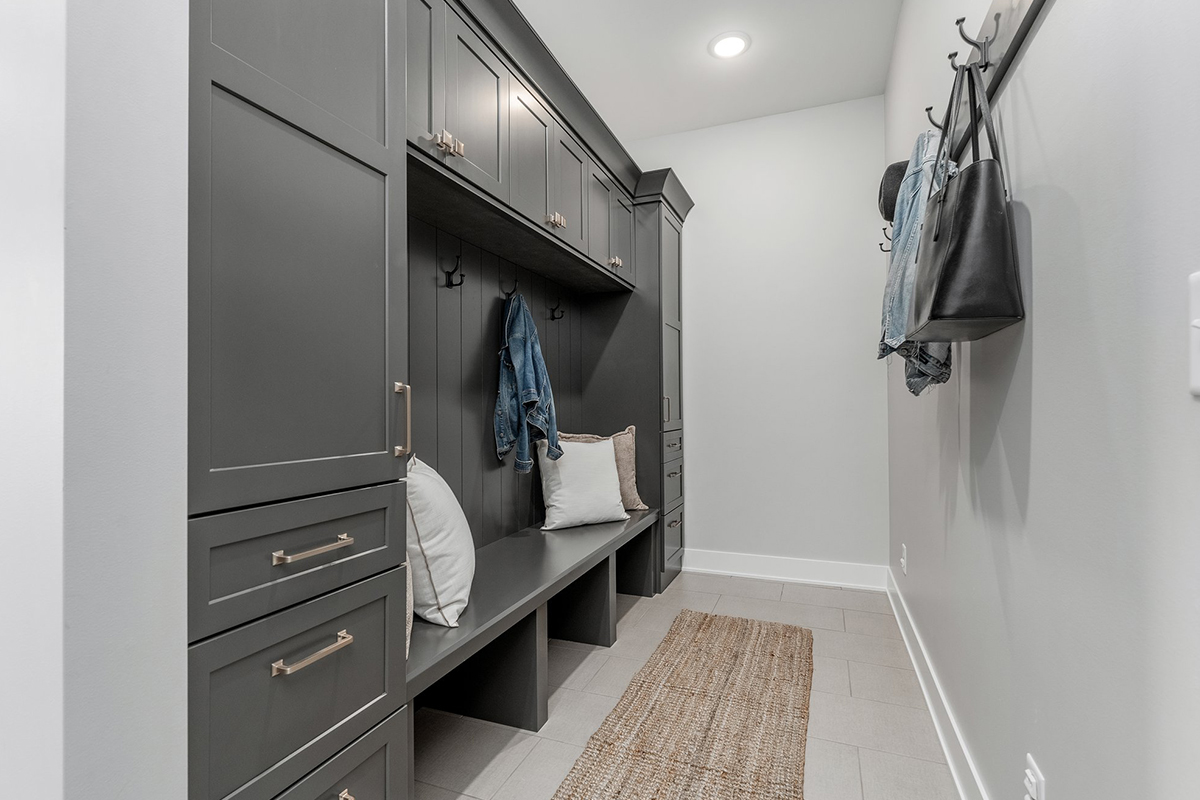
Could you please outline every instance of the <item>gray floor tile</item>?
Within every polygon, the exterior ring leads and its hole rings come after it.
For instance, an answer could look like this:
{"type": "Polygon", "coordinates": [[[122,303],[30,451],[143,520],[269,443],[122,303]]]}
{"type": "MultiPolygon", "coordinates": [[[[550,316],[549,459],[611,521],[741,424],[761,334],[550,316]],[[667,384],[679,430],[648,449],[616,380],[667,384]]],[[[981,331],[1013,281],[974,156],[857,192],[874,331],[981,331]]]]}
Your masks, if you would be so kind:
{"type": "Polygon", "coordinates": [[[562,688],[558,688],[551,695],[549,701],[549,722],[537,733],[540,737],[583,747],[618,702],[616,698],[562,688]]]}
{"type": "Polygon", "coordinates": [[[877,664],[906,669],[913,669],[906,647],[902,641],[842,632],[825,630],[814,628],[814,654],[822,656],[877,664]]]}
{"type": "Polygon", "coordinates": [[[892,610],[886,594],[860,591],[844,590],[839,588],[818,586],[807,584],[784,584],[781,599],[786,602],[791,602],[891,614],[892,610]]]}
{"type": "Polygon", "coordinates": [[[821,692],[813,692],[810,701],[809,735],[821,739],[933,761],[944,761],[944,756],[929,713],[925,710],[821,692]]]}
{"type": "Polygon", "coordinates": [[[888,753],[860,749],[860,760],[864,800],[959,800],[959,796],[948,767],[944,764],[914,759],[888,753]]]}
{"type": "Polygon", "coordinates": [[[625,630],[638,623],[652,603],[652,599],[629,595],[617,594],[617,625],[618,637],[625,630]]]}
{"type": "Polygon", "coordinates": [[[894,616],[854,610],[845,610],[845,623],[847,632],[884,637],[898,640],[902,639],[901,633],[894,616]]]}
{"type": "Polygon", "coordinates": [[[643,662],[611,656],[582,690],[617,698],[623,695],[633,677],[645,666],[643,662]]]}
{"type": "Polygon", "coordinates": [[[783,583],[749,578],[702,573],[684,573],[680,575],[672,585],[686,590],[752,598],[780,600],[782,592],[783,583]]]}
{"type": "Polygon", "coordinates": [[[513,729],[463,717],[447,715],[428,709],[418,711],[415,719],[416,779],[423,783],[478,798],[491,798],[531,751],[538,740],[533,735],[513,729]]]}
{"type": "Polygon", "coordinates": [[[643,663],[648,660],[665,636],[666,631],[642,627],[639,623],[621,634],[614,645],[606,651],[611,656],[632,659],[643,663]]]}
{"type": "Polygon", "coordinates": [[[608,658],[605,653],[557,646],[548,647],[549,686],[554,687],[563,686],[574,689],[581,689],[592,679],[608,658]]]}
{"type": "Polygon", "coordinates": [[[716,605],[715,613],[725,615],[801,626],[808,628],[819,628],[838,631],[844,630],[842,610],[838,608],[815,606],[777,601],[726,596],[722,596],[716,605]]]}
{"type": "Polygon", "coordinates": [[[837,694],[850,695],[851,691],[850,675],[848,662],[842,659],[838,659],[814,656],[814,662],[812,690],[837,694]]]}
{"type": "Polygon", "coordinates": [[[810,735],[806,743],[804,781],[804,800],[862,800],[858,751],[856,747],[814,738],[810,735]]]}
{"type": "MultiPolygon", "coordinates": [[[[634,627],[650,631],[660,632],[664,635],[668,632],[676,617],[681,613],[682,609],[676,607],[655,605],[646,610],[634,627]]],[[[618,630],[618,639],[622,631],[618,630]]]]}
{"type": "Polygon", "coordinates": [[[482,800],[479,798],[473,798],[469,796],[447,790],[428,784],[417,782],[415,785],[415,800],[482,800]]]}
{"type": "Polygon", "coordinates": [[[540,739],[530,754],[491,800],[551,800],[584,748],[547,739],[540,739]]]}
{"type": "Polygon", "coordinates": [[[673,584],[667,590],[654,598],[652,602],[654,606],[668,607],[679,609],[685,608],[707,613],[712,612],[720,595],[715,593],[691,591],[679,588],[673,584]]]}
{"type": "Polygon", "coordinates": [[[601,646],[552,638],[548,640],[550,646],[554,646],[590,652],[598,652],[605,653],[609,649],[601,646]]]}
{"type": "Polygon", "coordinates": [[[849,662],[850,686],[852,695],[856,697],[924,709],[926,704],[916,673],[911,670],[893,668],[858,662],[849,662]]]}

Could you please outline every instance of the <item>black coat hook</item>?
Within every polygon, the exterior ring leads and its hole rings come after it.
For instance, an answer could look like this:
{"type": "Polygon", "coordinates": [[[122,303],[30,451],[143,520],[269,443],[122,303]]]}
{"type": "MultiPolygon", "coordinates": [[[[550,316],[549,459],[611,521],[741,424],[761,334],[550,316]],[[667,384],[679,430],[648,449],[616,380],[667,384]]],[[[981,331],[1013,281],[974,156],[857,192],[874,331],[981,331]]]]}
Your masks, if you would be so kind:
{"type": "MultiPolygon", "coordinates": [[[[960,17],[955,23],[963,40],[974,48],[979,51],[980,55],[979,64],[981,72],[986,72],[990,64],[989,52],[991,43],[993,42],[995,37],[985,37],[982,41],[978,41],[968,36],[964,28],[966,17],[960,17]]],[[[995,18],[997,29],[999,28],[999,22],[1000,16],[998,13],[995,18]]]]}
{"type": "Polygon", "coordinates": [[[893,251],[889,248],[885,248],[883,243],[879,243],[878,245],[881,252],[888,253],[892,252],[893,251]]]}
{"type": "Polygon", "coordinates": [[[925,109],[930,122],[935,128],[939,130],[943,130],[944,126],[933,118],[932,115],[933,106],[930,106],[925,109]]]}
{"type": "Polygon", "coordinates": [[[510,299],[514,296],[516,292],[519,287],[519,279],[514,279],[514,285],[512,290],[504,290],[501,282],[500,288],[506,298],[510,299]]]}
{"type": "Polygon", "coordinates": [[[559,299],[556,306],[550,309],[550,320],[557,320],[562,319],[565,315],[565,311],[560,310],[562,303],[561,299],[559,299]]]}
{"type": "Polygon", "coordinates": [[[445,286],[448,288],[454,288],[462,285],[465,281],[465,274],[460,275],[457,281],[454,280],[454,275],[460,272],[462,264],[462,255],[456,257],[456,264],[454,269],[450,271],[443,270],[445,277],[445,286]]]}
{"type": "Polygon", "coordinates": [[[884,237],[890,242],[892,241],[892,237],[888,234],[888,230],[887,227],[883,227],[882,229],[884,237]]]}
{"type": "Polygon", "coordinates": [[[957,56],[959,55],[958,50],[949,54],[948,57],[951,66],[956,72],[959,70],[959,66],[956,61],[957,56]]]}

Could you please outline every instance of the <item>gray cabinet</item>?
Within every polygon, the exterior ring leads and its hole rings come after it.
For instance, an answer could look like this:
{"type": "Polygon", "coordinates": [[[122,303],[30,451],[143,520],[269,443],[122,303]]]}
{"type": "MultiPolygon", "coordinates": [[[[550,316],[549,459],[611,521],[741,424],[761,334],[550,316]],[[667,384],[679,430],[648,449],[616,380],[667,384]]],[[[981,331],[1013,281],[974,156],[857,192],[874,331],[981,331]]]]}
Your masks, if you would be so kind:
{"type": "Polygon", "coordinates": [[[437,138],[445,126],[445,54],[447,10],[444,0],[407,0],[407,139],[430,155],[441,160],[450,155],[437,145],[437,138]]]}
{"type": "Polygon", "coordinates": [[[555,129],[555,139],[552,156],[552,214],[557,214],[559,219],[553,230],[565,242],[583,253],[588,253],[588,216],[589,160],[583,149],[559,124],[555,129]]]}
{"type": "Polygon", "coordinates": [[[406,177],[404,81],[388,80],[402,69],[406,16],[388,13],[387,0],[308,0],[301,15],[290,4],[261,0],[234,3],[193,0],[193,14],[212,23],[192,26],[190,113],[189,340],[189,514],[199,514],[402,478],[404,462],[393,450],[405,444],[403,397],[392,390],[407,371],[406,177]]]}
{"type": "Polygon", "coordinates": [[[508,201],[508,184],[510,73],[505,65],[461,17],[452,11],[447,14],[445,126],[455,140],[452,154],[447,160],[448,165],[476,185],[503,201],[508,201]]]}
{"type": "Polygon", "coordinates": [[[556,122],[536,94],[514,79],[511,83],[509,111],[509,203],[517,211],[538,225],[546,224],[552,212],[551,180],[556,122]]]}
{"type": "Polygon", "coordinates": [[[684,508],[682,504],[663,516],[663,542],[664,564],[677,564],[681,562],[684,543],[684,508]]]}
{"type": "Polygon", "coordinates": [[[682,224],[667,210],[663,208],[661,230],[662,343],[663,351],[663,430],[679,430],[683,424],[682,371],[681,361],[682,335],[681,285],[682,257],[682,224]]]}
{"type": "Polygon", "coordinates": [[[611,207],[612,213],[611,231],[612,237],[611,253],[616,260],[615,269],[617,273],[632,283],[636,283],[636,275],[634,257],[634,203],[618,189],[614,194],[613,203],[611,207]]]}
{"type": "Polygon", "coordinates": [[[353,798],[361,800],[408,800],[411,709],[407,705],[314,772],[279,796],[276,800],[349,800],[353,798]]]}
{"type": "Polygon", "coordinates": [[[613,208],[616,201],[616,188],[601,167],[589,160],[587,185],[588,231],[589,255],[595,262],[609,269],[615,269],[612,230],[613,208]]]}

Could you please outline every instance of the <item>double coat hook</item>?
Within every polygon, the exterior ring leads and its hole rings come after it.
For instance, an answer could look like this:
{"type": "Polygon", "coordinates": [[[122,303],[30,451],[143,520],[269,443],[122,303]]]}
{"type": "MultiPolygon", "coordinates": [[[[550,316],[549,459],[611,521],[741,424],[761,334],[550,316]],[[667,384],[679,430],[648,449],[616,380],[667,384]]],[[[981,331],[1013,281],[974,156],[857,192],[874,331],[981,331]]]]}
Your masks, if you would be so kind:
{"type": "Polygon", "coordinates": [[[504,290],[501,282],[500,286],[501,290],[507,299],[511,299],[515,294],[519,286],[519,279],[514,279],[514,285],[512,290],[504,290]]]}
{"type": "MultiPolygon", "coordinates": [[[[888,235],[887,227],[883,227],[882,229],[884,237],[889,243],[892,242],[892,237],[888,235]]],[[[882,252],[887,253],[891,252],[891,248],[885,248],[884,243],[879,243],[879,248],[882,252]]]]}
{"type": "Polygon", "coordinates": [[[465,274],[460,274],[457,280],[453,277],[460,272],[462,265],[462,257],[460,255],[456,257],[456,264],[454,269],[449,271],[443,270],[445,277],[445,286],[448,288],[455,288],[462,285],[465,281],[465,274]]]}
{"type": "Polygon", "coordinates": [[[556,305],[550,309],[550,320],[561,320],[565,315],[565,311],[560,310],[562,305],[561,299],[559,299],[556,305]]]}

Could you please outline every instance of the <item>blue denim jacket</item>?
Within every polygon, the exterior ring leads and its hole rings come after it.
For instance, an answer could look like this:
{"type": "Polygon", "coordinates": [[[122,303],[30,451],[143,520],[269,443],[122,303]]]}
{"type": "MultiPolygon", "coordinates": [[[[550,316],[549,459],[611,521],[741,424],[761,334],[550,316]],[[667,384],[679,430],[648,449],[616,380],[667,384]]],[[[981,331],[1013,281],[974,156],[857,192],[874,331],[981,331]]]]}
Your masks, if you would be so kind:
{"type": "MultiPolygon", "coordinates": [[[[946,176],[934,174],[941,138],[940,131],[928,130],[918,136],[897,197],[891,255],[883,305],[882,332],[877,358],[883,358],[894,352],[899,352],[906,362],[906,384],[911,394],[918,395],[929,385],[945,383],[951,374],[951,353],[949,343],[918,343],[905,340],[915,283],[917,254],[928,199],[932,191],[937,192],[946,176]]],[[[952,176],[958,169],[952,160],[948,169],[952,176]]]]}
{"type": "Polygon", "coordinates": [[[516,446],[515,468],[518,473],[529,473],[533,466],[531,442],[548,439],[548,456],[556,461],[563,455],[559,445],[552,388],[544,361],[536,326],[522,295],[516,295],[506,301],[503,316],[504,345],[500,353],[500,381],[494,419],[497,454],[501,459],[516,446]]]}

